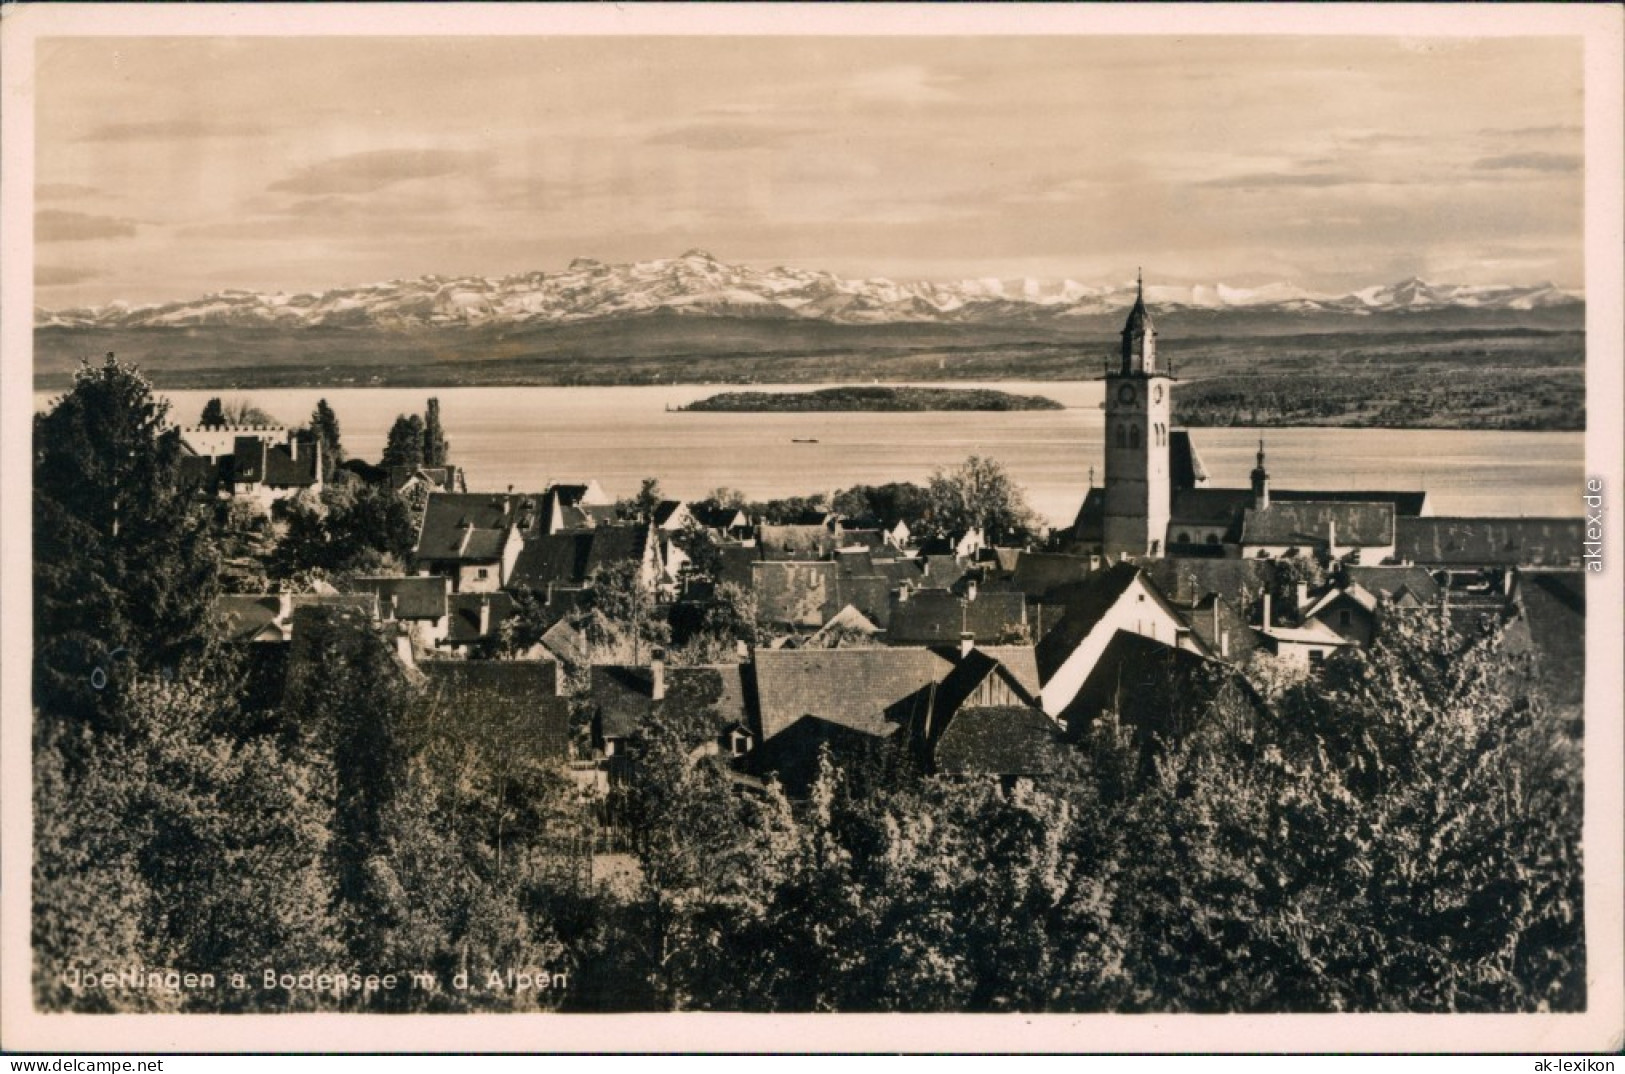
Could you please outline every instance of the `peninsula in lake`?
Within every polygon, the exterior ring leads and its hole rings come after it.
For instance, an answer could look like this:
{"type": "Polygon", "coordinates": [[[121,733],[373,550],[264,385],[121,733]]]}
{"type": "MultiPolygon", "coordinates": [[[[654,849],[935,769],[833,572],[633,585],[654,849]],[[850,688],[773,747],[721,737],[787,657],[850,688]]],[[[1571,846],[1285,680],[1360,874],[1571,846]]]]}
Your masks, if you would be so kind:
{"type": "Polygon", "coordinates": [[[1020,395],[989,389],[957,389],[875,386],[840,386],[808,392],[726,392],[696,401],[679,409],[693,411],[729,412],[943,411],[1015,411],[1064,409],[1063,404],[1049,397],[1020,395]]]}

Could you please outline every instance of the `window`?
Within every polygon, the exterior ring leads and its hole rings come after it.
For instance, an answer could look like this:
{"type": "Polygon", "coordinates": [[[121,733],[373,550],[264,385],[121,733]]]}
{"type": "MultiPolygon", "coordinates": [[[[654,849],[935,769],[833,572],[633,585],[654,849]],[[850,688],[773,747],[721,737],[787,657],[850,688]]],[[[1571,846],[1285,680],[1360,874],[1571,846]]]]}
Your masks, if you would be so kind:
{"type": "Polygon", "coordinates": [[[1311,649],[1308,654],[1309,662],[1311,666],[1317,668],[1324,664],[1325,651],[1318,649],[1311,649]]]}
{"type": "Polygon", "coordinates": [[[1206,538],[1206,543],[1211,546],[1216,546],[1220,544],[1220,539],[1217,534],[1209,533],[1206,538]]]}
{"type": "Polygon", "coordinates": [[[1116,447],[1123,448],[1127,447],[1127,439],[1126,426],[1119,424],[1116,428],[1116,447]]]}
{"type": "Polygon", "coordinates": [[[481,567],[476,570],[475,576],[477,580],[488,580],[489,572],[487,568],[481,567]]]}
{"type": "Polygon", "coordinates": [[[1349,610],[1345,609],[1339,612],[1338,620],[1341,627],[1348,627],[1351,622],[1351,614],[1349,610]]]}
{"type": "Polygon", "coordinates": [[[1141,447],[1141,436],[1140,431],[1137,425],[1131,425],[1129,430],[1130,438],[1130,447],[1136,449],[1141,447]]]}
{"type": "Polygon", "coordinates": [[[1186,531],[1180,531],[1177,538],[1178,543],[1185,544],[1191,543],[1190,534],[1186,531]]]}

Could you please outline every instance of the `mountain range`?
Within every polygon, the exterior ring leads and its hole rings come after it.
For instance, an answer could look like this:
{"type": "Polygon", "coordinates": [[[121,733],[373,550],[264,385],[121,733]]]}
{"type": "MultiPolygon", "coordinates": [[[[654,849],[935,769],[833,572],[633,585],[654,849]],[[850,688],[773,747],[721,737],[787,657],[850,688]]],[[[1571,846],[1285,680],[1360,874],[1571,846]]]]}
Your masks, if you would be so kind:
{"type": "MultiPolygon", "coordinates": [[[[533,272],[494,278],[430,276],[300,294],[229,290],[186,301],[35,311],[37,328],[290,327],[369,328],[532,327],[579,325],[653,316],[853,325],[946,325],[1062,328],[1126,310],[1135,300],[1135,285],[987,278],[948,283],[842,278],[827,272],[784,267],[762,269],[728,264],[698,249],[681,256],[619,265],[579,258],[560,272],[533,272]]],[[[1146,286],[1144,296],[1155,312],[1205,319],[1240,313],[1337,320],[1452,311],[1552,311],[1583,306],[1583,295],[1550,284],[1493,286],[1447,285],[1412,279],[1337,295],[1315,293],[1285,282],[1250,289],[1216,285],[1146,286]]]]}

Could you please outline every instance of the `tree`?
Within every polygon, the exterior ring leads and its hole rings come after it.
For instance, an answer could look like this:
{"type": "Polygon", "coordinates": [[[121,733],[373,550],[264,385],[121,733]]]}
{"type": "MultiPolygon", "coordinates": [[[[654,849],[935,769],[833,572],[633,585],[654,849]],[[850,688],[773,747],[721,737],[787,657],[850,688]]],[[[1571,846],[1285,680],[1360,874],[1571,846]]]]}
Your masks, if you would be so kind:
{"type": "Polygon", "coordinates": [[[324,483],[330,481],[335,470],[345,459],[340,437],[340,426],[336,415],[325,399],[320,399],[316,405],[311,417],[309,428],[315,440],[321,446],[324,483]]]}
{"type": "Polygon", "coordinates": [[[423,420],[416,415],[399,415],[390,430],[380,465],[386,468],[395,467],[418,467],[424,465],[423,451],[425,430],[423,420]]]}
{"type": "Polygon", "coordinates": [[[445,466],[449,461],[449,444],[445,437],[440,418],[440,406],[438,398],[430,398],[427,403],[423,432],[423,465],[431,467],[445,466]]]}
{"type": "Polygon", "coordinates": [[[42,709],[59,714],[108,712],[106,703],[117,690],[120,668],[174,668],[208,647],[209,611],[219,584],[219,564],[207,514],[180,479],[180,439],[167,425],[168,402],[155,397],[145,377],[110,354],[102,366],[81,365],[70,391],[34,420],[34,562],[35,698],[42,709]]]}
{"type": "Polygon", "coordinates": [[[647,523],[651,521],[664,498],[658,479],[653,477],[647,477],[642,480],[638,494],[633,497],[619,500],[616,506],[618,516],[624,519],[647,523]]]}
{"type": "Polygon", "coordinates": [[[244,426],[275,426],[279,424],[276,418],[245,399],[239,398],[226,402],[223,407],[224,424],[244,426]]]}
{"type": "Polygon", "coordinates": [[[206,403],[200,418],[200,424],[206,426],[216,426],[228,424],[221,397],[212,397],[206,403]]]}
{"type": "Polygon", "coordinates": [[[647,649],[665,644],[669,637],[668,625],[659,617],[655,593],[642,577],[642,563],[632,560],[620,560],[593,568],[584,581],[590,608],[600,614],[588,621],[588,641],[600,649],[629,649],[631,663],[642,663],[647,649]]]}
{"type": "Polygon", "coordinates": [[[1024,542],[1032,538],[1038,525],[1037,516],[1028,504],[1024,492],[1010,477],[1002,465],[990,458],[972,456],[952,471],[937,470],[932,476],[928,489],[932,524],[943,535],[979,529],[988,543],[1024,542]]]}

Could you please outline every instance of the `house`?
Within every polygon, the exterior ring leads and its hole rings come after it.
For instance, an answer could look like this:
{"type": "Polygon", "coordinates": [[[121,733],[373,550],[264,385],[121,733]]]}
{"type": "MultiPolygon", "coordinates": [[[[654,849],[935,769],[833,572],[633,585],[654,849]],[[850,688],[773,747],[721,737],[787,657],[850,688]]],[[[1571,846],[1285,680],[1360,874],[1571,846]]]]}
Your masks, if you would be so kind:
{"type": "Polygon", "coordinates": [[[283,594],[223,594],[215,598],[212,607],[213,621],[223,640],[237,644],[284,643],[293,640],[296,613],[306,608],[331,608],[355,613],[372,622],[379,621],[379,606],[375,595],[362,593],[353,594],[321,593],[283,594]]]}
{"type": "Polygon", "coordinates": [[[1189,627],[1193,636],[1200,641],[1202,650],[1217,660],[1240,664],[1260,646],[1259,634],[1249,623],[1244,612],[1218,593],[1211,592],[1192,602],[1170,601],[1189,627]]]}
{"type": "Polygon", "coordinates": [[[1377,629],[1379,612],[1379,597],[1357,582],[1349,581],[1344,584],[1331,586],[1300,612],[1305,625],[1317,623],[1331,630],[1348,643],[1361,647],[1369,645],[1377,629]]]}
{"type": "Polygon", "coordinates": [[[1585,693],[1585,665],[1586,571],[1529,570],[1520,572],[1515,594],[1517,617],[1508,630],[1508,649],[1528,655],[1529,691],[1555,711],[1577,723],[1582,718],[1585,693]]]}
{"type": "Polygon", "coordinates": [[[755,742],[747,699],[750,689],[748,664],[667,667],[663,652],[656,650],[648,665],[593,665],[590,675],[591,727],[593,744],[606,759],[622,756],[627,742],[647,729],[651,720],[658,718],[680,733],[706,737],[732,757],[736,748],[748,752],[755,742]]]}
{"type": "Polygon", "coordinates": [[[320,441],[302,442],[298,431],[278,426],[213,425],[184,427],[179,430],[182,453],[181,477],[206,494],[252,500],[265,507],[308,490],[319,494],[323,487],[320,441]]]}
{"type": "Polygon", "coordinates": [[[764,524],[757,528],[757,545],[760,557],[765,560],[783,560],[816,561],[830,558],[840,545],[839,539],[829,526],[821,524],[773,525],[764,524]]]}
{"type": "Polygon", "coordinates": [[[1059,764],[1057,725],[1042,712],[1034,695],[1002,662],[966,642],[957,665],[934,689],[926,724],[919,733],[928,770],[944,775],[1016,777],[1049,775],[1059,764]]]}
{"type": "Polygon", "coordinates": [[[572,757],[569,700],[559,695],[558,665],[552,661],[439,661],[426,661],[417,666],[423,678],[420,699],[421,718],[430,723],[437,734],[475,745],[491,762],[554,767],[565,764],[572,757]]]}
{"type": "Polygon", "coordinates": [[[1064,593],[1064,615],[1039,641],[1036,651],[1043,690],[1042,699],[1045,713],[1057,718],[1064,712],[1091,673],[1106,646],[1120,630],[1145,636],[1166,645],[1202,651],[1203,647],[1181,615],[1135,564],[1119,563],[1094,574],[1064,593]]]}
{"type": "Polygon", "coordinates": [[[384,477],[392,491],[407,496],[437,492],[467,493],[466,478],[462,468],[450,465],[436,467],[416,466],[392,466],[383,471],[384,477]]]}
{"type": "Polygon", "coordinates": [[[981,592],[977,583],[971,580],[964,588],[963,595],[944,589],[902,590],[894,595],[890,619],[886,627],[887,644],[912,645],[954,644],[967,633],[981,643],[1004,644],[1027,640],[1027,603],[1020,592],[981,592]]]}
{"type": "Polygon", "coordinates": [[[448,595],[448,625],[446,635],[440,643],[441,647],[464,653],[498,643],[501,638],[502,625],[515,611],[514,601],[506,592],[475,591],[448,595]]]}
{"type": "Polygon", "coordinates": [[[653,513],[652,521],[656,529],[666,534],[680,533],[691,526],[700,526],[699,521],[688,505],[682,500],[662,500],[656,506],[653,513]]]}
{"type": "Polygon", "coordinates": [[[374,595],[377,600],[381,622],[400,624],[419,647],[432,648],[446,639],[450,628],[450,580],[443,575],[396,577],[361,577],[354,579],[352,587],[356,592],[374,595]]]}
{"type": "Polygon", "coordinates": [[[737,540],[749,537],[752,531],[752,523],[743,508],[723,506],[707,502],[689,505],[689,511],[699,525],[711,531],[720,538],[726,540],[737,540]]]}
{"type": "Polygon", "coordinates": [[[659,543],[650,527],[639,523],[603,524],[590,529],[534,535],[524,541],[505,586],[510,591],[531,593],[546,600],[550,607],[558,603],[560,615],[574,608],[574,595],[578,595],[595,571],[619,564],[634,564],[639,583],[647,593],[661,592],[666,573],[659,543]]]}
{"type": "Polygon", "coordinates": [[[1438,582],[1428,570],[1415,566],[1365,566],[1343,565],[1336,576],[1346,583],[1357,584],[1381,599],[1399,608],[1416,608],[1437,606],[1442,591],[1438,582]]]}
{"type": "Polygon", "coordinates": [[[535,532],[540,517],[537,497],[508,493],[431,493],[426,502],[412,559],[417,572],[448,576],[454,592],[496,592],[508,582],[528,533],[535,532]]]}
{"type": "Polygon", "coordinates": [[[1262,702],[1243,676],[1225,664],[1195,652],[1121,630],[1107,643],[1083,684],[1058,714],[1070,739],[1083,738],[1102,716],[1111,715],[1142,744],[1176,741],[1199,730],[1202,720],[1254,720],[1262,710],[1262,702]]]}
{"type": "Polygon", "coordinates": [[[1492,566],[1570,568],[1583,566],[1584,522],[1582,518],[1490,518],[1430,517],[1397,520],[1395,556],[1402,563],[1457,570],[1492,566]]]}
{"type": "Polygon", "coordinates": [[[1326,562],[1350,557],[1354,562],[1377,564],[1395,557],[1395,512],[1392,504],[1347,502],[1275,500],[1262,507],[1244,507],[1236,544],[1241,558],[1288,558],[1300,555],[1314,555],[1326,562]]]}
{"type": "Polygon", "coordinates": [[[1258,632],[1261,638],[1261,647],[1290,665],[1311,670],[1318,669],[1325,660],[1340,649],[1356,644],[1353,640],[1338,633],[1318,619],[1308,619],[1295,626],[1277,624],[1274,620],[1271,595],[1266,594],[1263,599],[1258,632]]]}
{"type": "Polygon", "coordinates": [[[755,594],[758,625],[770,632],[814,630],[826,624],[849,604],[883,629],[889,620],[892,596],[890,578],[875,571],[864,552],[861,559],[844,554],[834,560],[814,561],[769,560],[752,563],[751,591],[755,594]]]}
{"type": "MultiPolygon", "coordinates": [[[[937,688],[971,652],[1000,666],[995,681],[988,681],[985,692],[976,692],[983,679],[961,694],[964,705],[977,701],[1039,696],[1037,663],[1031,646],[992,646],[974,649],[968,647],[756,650],[754,663],[755,715],[759,744],[747,762],[752,773],[776,775],[792,793],[801,793],[816,774],[819,749],[826,746],[842,765],[881,761],[894,746],[932,741],[927,729],[944,730],[943,719],[958,707],[943,701],[942,715],[934,726],[929,719],[937,704],[937,688]]],[[[980,717],[973,717],[962,731],[969,738],[971,727],[980,717]]]]}

